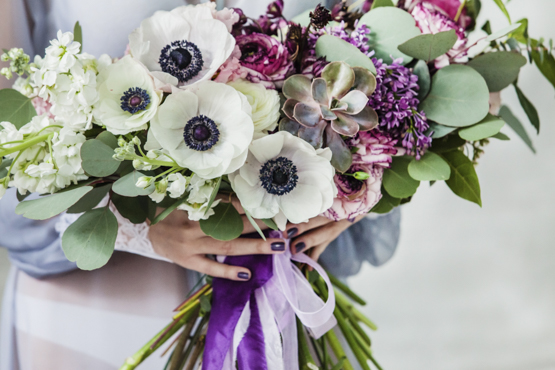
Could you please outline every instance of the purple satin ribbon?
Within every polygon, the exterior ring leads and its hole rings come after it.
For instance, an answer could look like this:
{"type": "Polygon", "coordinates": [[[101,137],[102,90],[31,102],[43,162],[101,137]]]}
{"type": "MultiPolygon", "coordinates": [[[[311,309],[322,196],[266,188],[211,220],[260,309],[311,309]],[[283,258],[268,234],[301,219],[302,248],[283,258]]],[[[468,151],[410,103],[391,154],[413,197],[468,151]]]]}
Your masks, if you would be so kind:
{"type": "Polygon", "coordinates": [[[229,265],[242,266],[248,268],[251,272],[252,276],[250,280],[245,282],[214,278],[213,285],[212,308],[206,338],[206,343],[203,358],[203,370],[222,370],[226,356],[232,343],[234,332],[245,305],[250,301],[251,316],[248,329],[239,345],[237,355],[238,366],[242,370],[268,370],[265,351],[264,337],[258,309],[254,293],[255,290],[263,286],[273,275],[273,255],[252,255],[248,256],[231,256],[226,258],[225,263],[229,265]]]}

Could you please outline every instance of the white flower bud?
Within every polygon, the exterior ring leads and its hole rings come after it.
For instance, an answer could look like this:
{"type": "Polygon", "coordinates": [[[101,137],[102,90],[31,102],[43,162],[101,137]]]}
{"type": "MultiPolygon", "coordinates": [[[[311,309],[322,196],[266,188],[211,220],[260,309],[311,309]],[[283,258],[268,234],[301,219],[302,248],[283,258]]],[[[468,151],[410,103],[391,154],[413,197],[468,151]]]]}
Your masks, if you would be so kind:
{"type": "Polygon", "coordinates": [[[152,178],[154,177],[145,176],[143,176],[139,178],[136,183],[136,186],[140,188],[146,188],[151,185],[154,179],[152,178]]]}

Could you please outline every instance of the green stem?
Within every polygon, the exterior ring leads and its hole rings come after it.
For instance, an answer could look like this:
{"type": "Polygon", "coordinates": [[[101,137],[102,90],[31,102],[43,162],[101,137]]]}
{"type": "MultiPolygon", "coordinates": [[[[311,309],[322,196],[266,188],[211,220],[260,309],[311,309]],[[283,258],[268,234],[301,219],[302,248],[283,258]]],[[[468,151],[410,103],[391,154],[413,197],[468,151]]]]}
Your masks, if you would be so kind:
{"type": "Polygon", "coordinates": [[[336,296],[336,301],[340,304],[348,309],[352,312],[354,316],[357,320],[362,322],[366,325],[371,329],[375,331],[377,327],[371,320],[366,317],[349,302],[346,297],[336,290],[335,292],[336,296]]]}
{"type": "Polygon", "coordinates": [[[305,331],[303,326],[299,319],[297,319],[297,330],[298,342],[299,364],[299,370],[309,370],[308,363],[315,364],[314,360],[311,355],[305,335],[305,331]]]}
{"type": "MultiPolygon", "coordinates": [[[[182,333],[178,342],[173,352],[170,363],[169,370],[178,370],[180,363],[181,355],[189,338],[189,336],[194,326],[196,319],[191,319],[187,325],[182,333]]],[[[196,315],[198,315],[199,309],[198,307],[195,311],[196,315]]]]}
{"type": "Polygon", "coordinates": [[[336,317],[338,324],[345,338],[356,358],[363,370],[370,370],[370,369],[367,363],[368,359],[363,351],[358,344],[352,331],[348,326],[347,322],[338,308],[336,308],[334,312],[334,316],[336,317]]]}
{"type": "Polygon", "coordinates": [[[335,355],[338,361],[344,360],[343,365],[343,370],[354,370],[346,355],[338,338],[333,330],[329,330],[325,335],[329,343],[331,348],[335,355]]]}
{"type": "Polygon", "coordinates": [[[366,303],[362,298],[352,291],[349,287],[334,276],[332,275],[328,272],[328,276],[333,285],[335,286],[343,292],[349,297],[356,302],[363,306],[367,304],[366,303]]]}
{"type": "Polygon", "coordinates": [[[459,19],[462,14],[462,12],[466,4],[466,0],[462,0],[461,3],[461,4],[454,19],[455,22],[458,22],[459,19]]]}
{"type": "Polygon", "coordinates": [[[49,138],[51,134],[44,134],[39,136],[38,136],[31,139],[27,140],[20,144],[7,149],[1,150],[0,151],[0,157],[3,157],[12,153],[18,152],[28,148],[32,146],[45,141],[49,138]]]}

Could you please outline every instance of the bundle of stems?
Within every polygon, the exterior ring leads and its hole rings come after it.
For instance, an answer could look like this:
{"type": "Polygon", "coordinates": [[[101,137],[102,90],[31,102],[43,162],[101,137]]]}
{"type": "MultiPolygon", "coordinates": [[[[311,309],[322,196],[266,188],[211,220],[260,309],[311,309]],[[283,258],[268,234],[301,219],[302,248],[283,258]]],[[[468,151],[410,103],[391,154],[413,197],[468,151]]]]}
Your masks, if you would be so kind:
{"type": "MultiPolygon", "coordinates": [[[[299,351],[299,370],[354,370],[353,366],[347,353],[352,353],[357,362],[363,370],[371,370],[369,362],[379,370],[383,370],[373,356],[371,348],[371,340],[363,326],[373,331],[377,330],[376,325],[356,308],[354,304],[365,305],[365,301],[357,295],[338,279],[328,274],[333,285],[336,298],[336,306],[334,313],[338,323],[339,330],[331,330],[318,340],[312,338],[301,322],[297,320],[299,351]],[[348,346],[347,352],[343,346],[344,341],[348,346]]],[[[201,369],[205,338],[211,309],[212,287],[210,281],[194,293],[175,309],[174,320],[132,356],[128,358],[120,370],[133,370],[168,341],[173,338],[163,355],[172,350],[164,370],[186,370],[201,369]]],[[[325,282],[315,271],[305,273],[314,290],[325,302],[329,294],[325,282]]]]}

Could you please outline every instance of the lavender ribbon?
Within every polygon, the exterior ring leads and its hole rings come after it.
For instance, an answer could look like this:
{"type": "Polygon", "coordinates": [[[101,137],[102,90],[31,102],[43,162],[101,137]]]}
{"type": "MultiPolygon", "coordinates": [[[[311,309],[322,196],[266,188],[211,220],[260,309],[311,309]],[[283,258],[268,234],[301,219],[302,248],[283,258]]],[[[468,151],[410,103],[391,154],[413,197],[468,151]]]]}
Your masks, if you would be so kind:
{"type": "Polygon", "coordinates": [[[218,370],[223,368],[226,356],[232,343],[235,329],[245,307],[248,302],[251,313],[248,329],[240,343],[237,352],[239,368],[243,370],[268,370],[265,352],[264,336],[254,292],[268,282],[273,276],[273,259],[271,255],[251,255],[249,256],[230,256],[225,259],[225,264],[246,267],[251,271],[252,276],[250,280],[245,282],[214,278],[213,283],[212,309],[206,337],[206,343],[203,358],[203,369],[218,370]]]}

